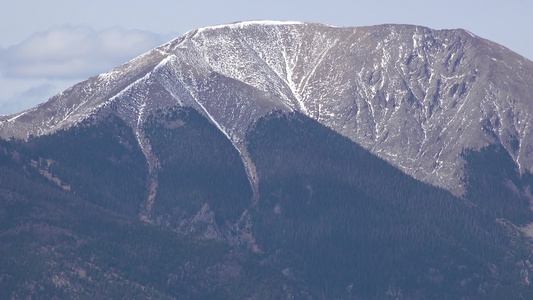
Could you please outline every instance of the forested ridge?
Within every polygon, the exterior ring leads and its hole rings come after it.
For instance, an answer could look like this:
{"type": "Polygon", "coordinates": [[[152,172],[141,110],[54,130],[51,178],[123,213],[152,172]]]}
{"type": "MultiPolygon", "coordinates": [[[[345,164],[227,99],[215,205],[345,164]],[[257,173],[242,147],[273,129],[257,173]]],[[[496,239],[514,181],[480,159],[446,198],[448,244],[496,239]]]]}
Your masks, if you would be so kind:
{"type": "Polygon", "coordinates": [[[0,298],[144,299],[148,298],[167,299],[342,299],[427,298],[516,299],[533,297],[533,290],[529,285],[531,271],[531,244],[517,227],[533,221],[527,192],[532,183],[531,174],[521,174],[505,151],[498,144],[477,150],[464,149],[466,194],[459,198],[444,190],[414,180],[343,136],[298,113],[274,112],[260,119],[249,128],[246,138],[247,147],[259,176],[259,200],[253,204],[251,188],[239,153],[221,132],[195,109],[173,108],[147,117],[143,130],[160,164],[152,175],[132,130],[122,121],[112,115],[96,118],[55,134],[22,140],[0,140],[0,298]],[[138,221],[139,210],[148,195],[149,179],[157,178],[158,186],[150,223],[138,221]],[[241,238],[243,228],[252,234],[259,251],[253,251],[241,238]],[[208,225],[217,232],[215,238],[205,238],[208,225]],[[207,204],[210,218],[197,221],[207,204]]]}
{"type": "Polygon", "coordinates": [[[253,254],[236,248],[223,241],[208,240],[185,236],[174,231],[169,227],[142,223],[137,217],[140,201],[146,196],[145,185],[147,166],[131,131],[116,117],[102,120],[88,122],[78,127],[49,136],[45,136],[24,141],[0,141],[0,270],[0,298],[75,299],[191,299],[280,298],[285,278],[271,266],[261,265],[253,254]],[[47,169],[71,187],[68,191],[39,173],[40,169],[47,169]],[[37,165],[31,163],[47,160],[52,163],[37,165]]]}
{"type": "Polygon", "coordinates": [[[156,156],[161,158],[158,173],[158,189],[154,207],[154,215],[160,216],[160,220],[175,227],[179,226],[180,220],[195,214],[201,209],[203,205],[208,204],[213,212],[218,224],[223,225],[227,222],[235,223],[242,213],[250,204],[252,193],[239,153],[222,133],[197,111],[192,109],[174,108],[167,112],[162,112],[149,118],[145,124],[146,136],[150,139],[153,151],[156,156]]]}

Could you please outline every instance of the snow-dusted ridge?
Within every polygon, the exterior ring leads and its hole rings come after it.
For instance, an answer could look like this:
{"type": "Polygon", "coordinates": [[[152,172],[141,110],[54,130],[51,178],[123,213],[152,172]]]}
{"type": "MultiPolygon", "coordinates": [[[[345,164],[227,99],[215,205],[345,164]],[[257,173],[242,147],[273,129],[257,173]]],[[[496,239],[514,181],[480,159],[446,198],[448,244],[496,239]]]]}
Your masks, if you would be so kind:
{"type": "Polygon", "coordinates": [[[267,26],[301,25],[306,23],[302,22],[296,21],[284,21],[262,20],[252,20],[250,21],[243,21],[226,24],[222,24],[203,27],[195,30],[199,33],[206,30],[215,30],[224,28],[235,29],[241,29],[244,27],[252,25],[267,26]]]}
{"type": "Polygon", "coordinates": [[[144,119],[156,110],[172,106],[194,107],[220,129],[243,155],[246,130],[251,123],[273,110],[298,111],[337,131],[419,179],[460,193],[463,162],[459,155],[464,148],[478,148],[491,143],[502,143],[523,171],[533,169],[533,119],[533,63],[501,46],[478,37],[464,30],[433,30],[419,26],[401,25],[387,25],[353,28],[288,21],[248,21],[206,27],[191,31],[130,61],[122,66],[78,84],[37,107],[15,115],[0,117],[0,135],[4,137],[48,134],[63,128],[67,128],[100,111],[111,111],[124,120],[136,133],[145,155],[150,156],[149,141],[145,140],[142,130],[144,119]]]}

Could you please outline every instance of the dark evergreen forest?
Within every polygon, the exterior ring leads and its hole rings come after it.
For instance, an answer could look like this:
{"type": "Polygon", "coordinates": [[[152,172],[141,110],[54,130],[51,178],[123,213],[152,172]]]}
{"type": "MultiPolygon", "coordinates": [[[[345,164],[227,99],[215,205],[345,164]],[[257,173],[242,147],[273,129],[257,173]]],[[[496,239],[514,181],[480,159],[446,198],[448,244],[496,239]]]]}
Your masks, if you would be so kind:
{"type": "Polygon", "coordinates": [[[466,195],[457,198],[446,191],[414,180],[346,138],[302,115],[273,112],[249,128],[246,143],[259,177],[259,199],[255,205],[252,201],[252,191],[239,153],[222,133],[198,112],[192,109],[174,108],[148,118],[143,128],[159,164],[152,173],[132,131],[123,121],[111,115],[92,119],[77,127],[24,141],[14,140],[0,142],[0,298],[78,299],[283,299],[382,299],[386,298],[437,299],[447,298],[498,299],[533,298],[533,289],[528,284],[532,267],[531,244],[518,227],[533,221],[528,195],[533,180],[531,174],[521,174],[502,146],[494,145],[478,150],[464,149],[466,195]],[[222,239],[207,239],[183,228],[207,203],[222,239]],[[150,223],[139,222],[138,214],[149,192],[149,179],[159,182],[150,223]],[[239,225],[244,215],[249,216],[249,228],[260,250],[255,252],[239,240],[239,225]]]}
{"type": "MultiPolygon", "coordinates": [[[[510,229],[495,221],[499,218],[531,223],[532,214],[524,197],[503,187],[508,178],[520,181],[511,160],[489,148],[479,152],[469,152],[467,173],[469,179],[478,178],[468,182],[468,193],[465,199],[456,198],[446,191],[416,181],[347,139],[335,133],[316,122],[299,114],[274,114],[259,121],[249,136],[249,149],[259,173],[261,201],[257,209],[255,233],[263,246],[271,252],[280,251],[280,260],[300,271],[303,280],[318,288],[320,293],[345,297],[346,286],[363,298],[379,298],[380,293],[395,285],[409,295],[426,298],[478,296],[480,286],[484,286],[485,295],[514,295],[519,298],[520,274],[512,269],[513,260],[507,256],[516,241],[508,235],[510,229]],[[477,161],[491,155],[497,155],[488,159],[502,160],[508,173],[485,170],[501,167],[477,161]],[[497,272],[492,268],[499,265],[497,272]]],[[[529,250],[519,254],[529,258],[529,250]]]]}

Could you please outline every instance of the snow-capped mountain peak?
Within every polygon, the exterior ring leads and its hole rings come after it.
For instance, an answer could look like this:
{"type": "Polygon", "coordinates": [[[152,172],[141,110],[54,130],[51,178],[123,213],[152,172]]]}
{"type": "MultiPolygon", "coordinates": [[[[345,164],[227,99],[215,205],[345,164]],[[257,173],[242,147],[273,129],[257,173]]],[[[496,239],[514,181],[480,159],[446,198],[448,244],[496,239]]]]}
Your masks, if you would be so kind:
{"type": "Polygon", "coordinates": [[[418,179],[461,193],[462,159],[460,155],[465,148],[478,148],[491,143],[501,143],[523,171],[533,169],[533,134],[532,130],[533,98],[533,63],[501,46],[478,37],[464,30],[435,30],[411,25],[387,25],[353,28],[299,22],[249,21],[197,29],[146,53],[115,69],[77,84],[35,108],[0,119],[0,133],[2,137],[49,134],[101,113],[113,113],[123,119],[136,133],[143,150],[149,155],[149,143],[143,139],[142,125],[147,116],[158,110],[173,106],[185,106],[197,109],[223,132],[245,156],[245,132],[255,120],[274,110],[300,112],[344,135],[418,179]]]}

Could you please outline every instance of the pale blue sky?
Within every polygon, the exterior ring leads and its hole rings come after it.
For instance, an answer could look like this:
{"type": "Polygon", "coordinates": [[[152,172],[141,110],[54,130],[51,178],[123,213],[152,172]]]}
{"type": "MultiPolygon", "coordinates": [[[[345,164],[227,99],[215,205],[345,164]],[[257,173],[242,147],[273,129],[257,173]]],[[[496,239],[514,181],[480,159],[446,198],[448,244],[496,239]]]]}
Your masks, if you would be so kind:
{"type": "Polygon", "coordinates": [[[261,0],[185,1],[95,0],[89,1],[67,0],[20,0],[14,1],[0,0],[0,114],[12,113],[34,106],[75,83],[108,70],[156,46],[195,28],[244,20],[289,20],[315,22],[346,26],[362,26],[389,23],[421,25],[435,29],[464,28],[477,35],[499,43],[528,58],[533,60],[533,0],[446,0],[404,0],[366,0],[362,1],[330,0],[265,1],[261,0]]]}

